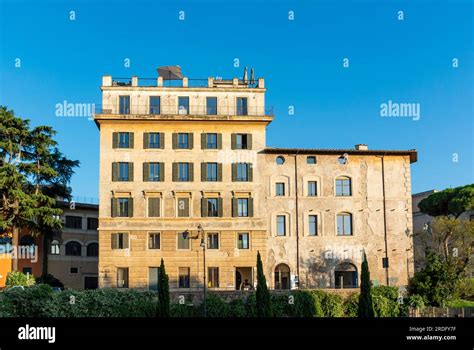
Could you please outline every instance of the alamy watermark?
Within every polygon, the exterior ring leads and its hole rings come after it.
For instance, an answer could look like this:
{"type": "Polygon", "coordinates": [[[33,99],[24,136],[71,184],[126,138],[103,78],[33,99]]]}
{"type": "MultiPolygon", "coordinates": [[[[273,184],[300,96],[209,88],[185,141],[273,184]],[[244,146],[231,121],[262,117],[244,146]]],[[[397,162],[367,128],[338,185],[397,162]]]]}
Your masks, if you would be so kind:
{"type": "Polygon", "coordinates": [[[385,102],[380,105],[380,117],[396,117],[411,118],[415,121],[418,121],[421,117],[421,108],[420,103],[400,103],[391,101],[385,102]]]}
{"type": "Polygon", "coordinates": [[[86,117],[90,119],[95,115],[96,108],[94,103],[72,103],[65,100],[55,105],[55,113],[56,117],[86,117]]]}

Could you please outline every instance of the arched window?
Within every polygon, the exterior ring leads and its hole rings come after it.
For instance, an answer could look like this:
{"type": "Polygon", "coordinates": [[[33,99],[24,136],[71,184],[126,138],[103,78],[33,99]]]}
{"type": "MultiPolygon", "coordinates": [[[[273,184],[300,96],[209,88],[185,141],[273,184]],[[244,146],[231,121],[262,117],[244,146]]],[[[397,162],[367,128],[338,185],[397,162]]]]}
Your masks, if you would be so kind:
{"type": "Polygon", "coordinates": [[[338,265],[335,269],[335,288],[358,288],[358,275],[356,266],[354,264],[347,262],[338,265]]]}
{"type": "Polygon", "coordinates": [[[351,186],[351,178],[350,178],[346,176],[341,176],[336,179],[335,184],[335,195],[338,196],[350,196],[352,195],[351,186]]]}
{"type": "Polygon", "coordinates": [[[69,241],[65,246],[65,254],[69,256],[81,256],[81,245],[79,242],[75,241],[69,241]]]}
{"type": "Polygon", "coordinates": [[[285,264],[279,264],[275,269],[275,289],[290,289],[290,268],[285,264]]]}
{"type": "Polygon", "coordinates": [[[283,165],[285,161],[285,158],[283,156],[280,156],[276,157],[276,164],[281,165],[283,165]]]}
{"type": "Polygon", "coordinates": [[[51,240],[50,250],[50,254],[55,255],[59,255],[60,253],[60,245],[58,240],[53,240],[52,242],[51,240]]]}
{"type": "Polygon", "coordinates": [[[348,213],[338,213],[337,216],[337,235],[342,236],[351,236],[352,234],[352,214],[348,213]]]}
{"type": "Polygon", "coordinates": [[[87,246],[87,256],[92,257],[97,257],[99,253],[99,248],[98,243],[94,242],[93,243],[89,243],[87,246]]]}

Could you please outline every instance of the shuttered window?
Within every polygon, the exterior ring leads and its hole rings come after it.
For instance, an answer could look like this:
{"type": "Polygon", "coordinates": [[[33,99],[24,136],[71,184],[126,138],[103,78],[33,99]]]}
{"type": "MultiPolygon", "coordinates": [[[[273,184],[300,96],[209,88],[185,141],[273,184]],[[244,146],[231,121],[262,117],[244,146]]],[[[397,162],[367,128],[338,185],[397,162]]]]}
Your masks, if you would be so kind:
{"type": "Polygon", "coordinates": [[[232,165],[232,181],[241,182],[253,181],[253,168],[251,163],[235,163],[233,164],[232,165]]]}
{"type": "Polygon", "coordinates": [[[151,197],[149,198],[148,199],[148,217],[160,217],[160,206],[161,198],[157,197],[151,197]]]}
{"type": "Polygon", "coordinates": [[[134,133],[130,132],[114,132],[113,135],[113,148],[118,148],[129,149],[134,148],[134,133]]]}
{"type": "Polygon", "coordinates": [[[184,198],[178,198],[177,201],[177,211],[178,217],[188,217],[190,216],[190,212],[189,207],[190,199],[188,198],[182,197],[184,198]]]}
{"type": "Polygon", "coordinates": [[[160,233],[158,232],[150,232],[148,235],[148,249],[160,249],[160,233]]]}
{"type": "Polygon", "coordinates": [[[143,135],[143,148],[146,149],[163,149],[164,147],[164,133],[156,132],[145,132],[143,135]]]}
{"type": "Polygon", "coordinates": [[[129,247],[129,234],[127,233],[112,233],[111,238],[111,249],[115,250],[120,249],[128,249],[129,247]]]}
{"type": "Polygon", "coordinates": [[[112,210],[111,216],[114,217],[132,217],[133,215],[133,198],[112,198],[111,201],[111,212],[112,210]]]}

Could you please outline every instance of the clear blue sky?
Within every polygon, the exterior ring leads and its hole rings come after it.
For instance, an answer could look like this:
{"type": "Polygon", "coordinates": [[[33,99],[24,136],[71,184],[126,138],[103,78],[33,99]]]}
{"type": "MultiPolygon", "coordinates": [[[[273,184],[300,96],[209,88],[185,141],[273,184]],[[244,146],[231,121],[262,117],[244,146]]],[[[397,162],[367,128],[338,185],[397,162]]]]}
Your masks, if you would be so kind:
{"type": "Polygon", "coordinates": [[[20,116],[31,119],[34,125],[49,124],[57,130],[61,151],[82,163],[72,181],[74,195],[98,197],[99,133],[94,123],[84,118],[71,119],[55,117],[55,104],[64,101],[83,103],[100,103],[101,75],[156,77],[156,66],[180,64],[186,77],[195,78],[242,76],[243,66],[255,67],[256,75],[265,77],[268,90],[266,104],[274,107],[277,117],[268,129],[268,146],[330,148],[351,148],[357,143],[367,143],[371,149],[418,149],[420,161],[412,166],[413,192],[473,183],[473,1],[246,1],[129,1],[22,1],[0,0],[0,103],[12,108],[20,116]],[[408,118],[380,118],[380,104],[388,101],[421,103],[421,118],[418,122],[408,118]],[[240,58],[241,68],[233,68],[233,58],[240,58]],[[341,65],[344,58],[350,58],[350,67],[346,69],[341,65]],[[459,58],[459,69],[452,68],[452,58],[459,58]],[[70,10],[76,11],[76,21],[69,21],[70,10]],[[179,10],[185,10],[185,21],[178,20],[179,10]],[[397,21],[398,10],[404,11],[404,21],[397,21]],[[123,68],[126,57],[131,59],[131,68],[123,68]],[[295,13],[294,21],[287,20],[290,9],[295,13]],[[295,115],[288,115],[288,108],[295,106],[295,115]],[[21,68],[15,68],[16,58],[21,58],[21,68]],[[453,163],[453,153],[458,153],[459,161],[453,163]]]}

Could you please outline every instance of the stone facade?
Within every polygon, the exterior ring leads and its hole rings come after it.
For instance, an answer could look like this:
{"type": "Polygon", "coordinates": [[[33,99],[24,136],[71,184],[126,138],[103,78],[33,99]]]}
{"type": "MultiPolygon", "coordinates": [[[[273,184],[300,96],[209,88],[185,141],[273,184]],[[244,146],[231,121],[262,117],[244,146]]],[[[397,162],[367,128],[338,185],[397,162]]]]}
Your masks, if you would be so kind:
{"type": "Polygon", "coordinates": [[[320,287],[324,288],[357,287],[362,251],[366,252],[374,282],[382,284],[406,285],[409,260],[411,239],[405,232],[412,228],[411,205],[410,164],[416,160],[416,151],[373,151],[362,145],[350,150],[292,149],[267,149],[265,140],[266,126],[274,119],[264,104],[265,87],[263,79],[250,83],[235,78],[231,80],[216,80],[209,78],[203,86],[193,87],[185,77],[181,86],[169,86],[159,77],[154,86],[141,86],[139,78],[133,77],[129,83],[120,84],[109,76],[104,76],[102,85],[103,99],[102,109],[94,116],[100,131],[99,287],[155,288],[156,268],[164,258],[172,291],[190,291],[202,289],[204,279],[208,287],[217,290],[231,290],[255,287],[256,253],[261,253],[269,287],[277,289],[320,287]],[[207,163],[216,163],[216,181],[209,181],[207,163]],[[315,197],[308,193],[308,182],[314,182],[315,197]],[[389,268],[383,268],[382,259],[388,256],[389,268]],[[185,169],[177,163],[193,164],[185,169]],[[208,209],[211,202],[218,206],[208,209]],[[149,164],[157,164],[153,171],[149,164]],[[216,135],[211,141],[206,137],[216,135]]]}

